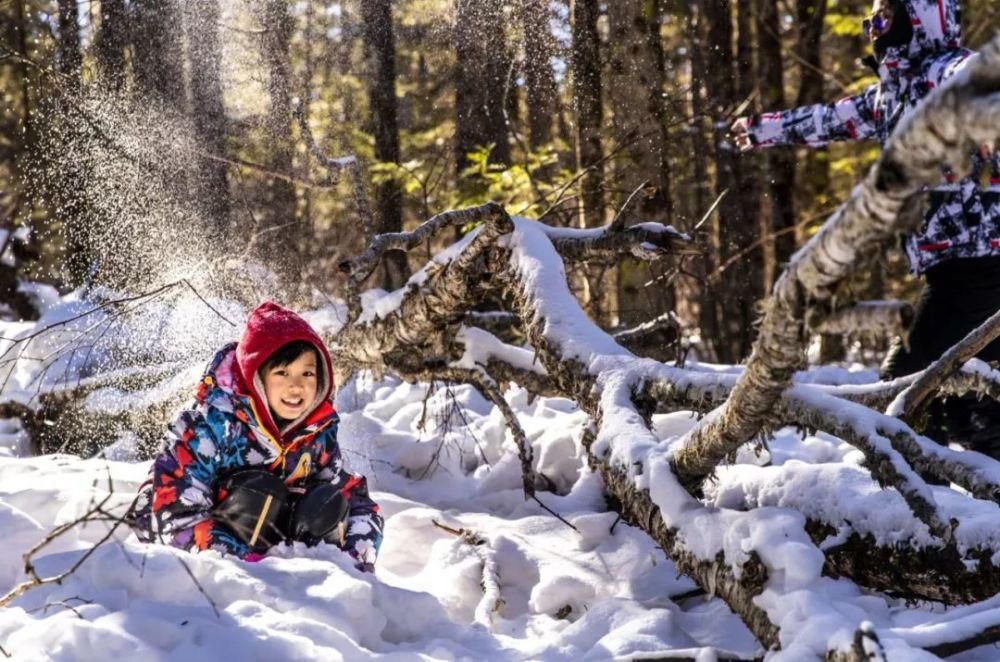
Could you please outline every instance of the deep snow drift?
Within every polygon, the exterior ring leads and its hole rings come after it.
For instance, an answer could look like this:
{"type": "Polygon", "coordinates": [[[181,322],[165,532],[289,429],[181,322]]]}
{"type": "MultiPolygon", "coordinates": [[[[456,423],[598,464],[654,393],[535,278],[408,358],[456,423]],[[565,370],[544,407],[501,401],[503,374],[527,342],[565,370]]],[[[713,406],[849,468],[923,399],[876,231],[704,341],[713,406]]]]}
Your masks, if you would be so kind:
{"type": "MultiPolygon", "coordinates": [[[[0,614],[0,645],[19,659],[252,659],[361,659],[383,655],[437,659],[604,659],[648,654],[693,656],[706,645],[752,657],[757,645],[721,601],[698,597],[672,602],[695,586],[681,577],[643,533],[618,522],[604,504],[599,479],[585,469],[577,443],[586,419],[565,399],[539,399],[530,404],[523,389],[508,393],[536,447],[540,470],[568,491],[566,495],[541,494],[546,503],[578,528],[578,533],[522,497],[518,459],[499,412],[470,388],[437,389],[427,399],[427,387],[389,382],[354,384],[340,392],[341,438],[349,463],[367,474],[387,517],[386,538],[374,578],[354,570],[349,559],[335,548],[279,547],[259,564],[141,544],[124,531],[102,547],[62,585],[35,588],[0,614]],[[483,600],[482,561],[475,549],[434,523],[475,530],[487,539],[499,579],[501,607],[484,622],[476,622],[477,605],[483,600]],[[200,593],[184,566],[192,572],[206,595],[200,593]]],[[[125,506],[144,477],[149,464],[48,456],[0,459],[0,524],[7,540],[0,553],[0,583],[6,589],[22,578],[21,555],[56,525],[77,518],[113,487],[115,504],[125,506]]],[[[99,522],[76,528],[42,552],[36,565],[42,576],[59,573],[102,536],[108,525],[99,522]]]]}
{"type": "MultiPolygon", "coordinates": [[[[550,479],[555,492],[540,492],[541,500],[575,526],[575,530],[522,496],[519,459],[500,412],[471,388],[407,384],[362,374],[342,387],[335,401],[343,419],[339,438],[351,469],[365,473],[387,518],[386,536],[375,575],[360,574],[337,548],[280,547],[258,564],[142,544],[122,528],[63,583],[34,588],[0,612],[0,646],[17,660],[69,660],[364,659],[368,658],[558,660],[666,657],[710,659],[764,655],[749,632],[721,601],[698,593],[644,533],[617,521],[605,502],[600,479],[588,469],[580,442],[587,419],[568,399],[534,398],[515,385],[505,393],[534,447],[538,471],[550,479]],[[446,529],[474,530],[486,543],[475,547],[446,529]]],[[[706,495],[706,504],[726,508],[763,507],[774,517],[798,517],[810,507],[838,510],[856,526],[899,539],[922,535],[898,497],[879,489],[859,466],[861,453],[831,436],[803,436],[791,429],[777,432],[762,456],[746,449],[706,495]],[[830,503],[807,502],[816,484],[851,487],[830,503]]],[[[0,593],[24,579],[22,554],[60,524],[73,521],[106,496],[120,513],[145,477],[149,462],[131,460],[129,438],[100,440],[114,460],[58,455],[26,458],[27,444],[17,424],[4,421],[0,433],[0,593]]],[[[907,605],[859,591],[851,582],[821,578],[819,587],[793,594],[785,612],[797,637],[823,642],[831,634],[823,627],[844,618],[871,618],[878,631],[919,646],[920,633],[968,626],[997,605],[987,603],[946,611],[935,605],[907,605]]],[[[195,303],[156,306],[145,322],[107,334],[106,354],[146,333],[154,321],[159,337],[184,337],[174,351],[192,355],[218,345],[234,328],[198,322],[195,303]]],[[[90,522],[57,539],[33,558],[41,577],[64,571],[106,534],[108,522],[90,522]]],[[[41,379],[72,381],[79,367],[70,360],[41,377],[37,360],[12,363],[4,395],[26,399],[41,379]]],[[[667,446],[695,425],[692,414],[678,413],[654,418],[655,436],[667,446]]],[[[84,304],[47,293],[42,326],[78,314],[84,304]]],[[[109,388],[92,393],[93,407],[123,407],[134,403],[109,388]]],[[[810,577],[817,559],[805,552],[800,559],[783,560],[788,571],[810,577]]],[[[872,372],[826,370],[823,378],[862,383],[874,379],[872,372]]],[[[48,354],[76,328],[71,323],[33,349],[48,354]]],[[[330,308],[307,316],[319,328],[336,325],[337,310],[330,308]]],[[[976,502],[983,512],[963,512],[963,520],[996,518],[996,505],[976,502]]],[[[985,646],[955,659],[995,660],[1000,652],[985,646]]],[[[36,325],[3,324],[3,338],[30,333],[36,325]]],[[[937,500],[945,502],[952,491],[934,487],[937,500]]],[[[907,647],[905,660],[923,655],[907,647]]]]}

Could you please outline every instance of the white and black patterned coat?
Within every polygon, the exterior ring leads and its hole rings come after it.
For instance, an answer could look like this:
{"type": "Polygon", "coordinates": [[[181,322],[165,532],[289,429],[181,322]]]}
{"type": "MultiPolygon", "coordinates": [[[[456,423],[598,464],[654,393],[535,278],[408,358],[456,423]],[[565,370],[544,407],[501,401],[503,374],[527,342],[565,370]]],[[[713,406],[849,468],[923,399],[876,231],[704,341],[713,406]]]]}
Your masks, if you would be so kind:
{"type": "MultiPolygon", "coordinates": [[[[913,36],[908,46],[887,49],[886,55],[877,66],[879,81],[859,94],[828,104],[820,104],[760,115],[750,119],[749,133],[753,143],[761,147],[795,144],[821,146],[831,141],[877,139],[884,144],[901,119],[914,110],[930,91],[966,66],[977,54],[960,46],[960,0],[904,0],[913,28],[913,36]]],[[[984,149],[971,156],[972,165],[969,177],[958,178],[946,169],[943,183],[930,191],[928,212],[919,230],[906,238],[905,246],[912,273],[922,273],[934,265],[953,258],[969,258],[1000,255],[1000,153],[984,149]]]]}

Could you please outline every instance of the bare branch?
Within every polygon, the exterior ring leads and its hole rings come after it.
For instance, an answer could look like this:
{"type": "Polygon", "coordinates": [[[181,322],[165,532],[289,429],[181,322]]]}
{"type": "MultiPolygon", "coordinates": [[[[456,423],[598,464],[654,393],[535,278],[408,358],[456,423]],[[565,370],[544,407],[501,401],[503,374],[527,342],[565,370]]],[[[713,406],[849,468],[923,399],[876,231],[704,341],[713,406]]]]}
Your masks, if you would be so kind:
{"type": "Polygon", "coordinates": [[[671,346],[680,340],[681,332],[679,323],[673,312],[667,312],[653,319],[633,327],[614,331],[611,336],[620,344],[639,356],[649,356],[654,358],[665,359],[671,346]]]}
{"type": "Polygon", "coordinates": [[[627,217],[626,212],[635,198],[641,193],[646,194],[646,191],[649,186],[649,182],[647,179],[634,189],[619,209],[616,214],[609,227],[609,231],[614,232],[618,232],[624,229],[627,217]]]}
{"type": "Polygon", "coordinates": [[[534,498],[536,477],[533,466],[533,449],[522,426],[502,393],[490,377],[481,371],[447,367],[445,368],[431,368],[422,372],[400,374],[409,381],[444,381],[469,384],[475,388],[498,408],[503,416],[518,449],[518,455],[521,463],[523,491],[526,499],[534,498]]]}
{"type": "Polygon", "coordinates": [[[644,261],[654,261],[668,255],[677,256],[700,254],[700,249],[693,246],[691,238],[669,226],[656,223],[641,223],[619,230],[613,230],[611,226],[589,229],[542,227],[563,259],[570,262],[577,261],[617,262],[624,255],[630,255],[644,261]]]}
{"type": "Polygon", "coordinates": [[[480,560],[482,567],[482,586],[484,595],[475,609],[475,620],[491,631],[493,626],[493,615],[498,612],[504,603],[500,590],[501,581],[495,551],[488,539],[474,530],[465,528],[457,529],[444,525],[435,519],[431,522],[437,527],[461,539],[463,543],[471,546],[480,560]]]}
{"type": "Polygon", "coordinates": [[[377,267],[382,256],[387,252],[393,250],[401,250],[406,251],[418,246],[438,235],[445,229],[468,226],[506,217],[506,213],[499,204],[491,202],[478,207],[441,213],[424,222],[413,231],[382,234],[373,237],[366,249],[357,259],[343,262],[339,265],[341,270],[348,274],[349,280],[355,287],[359,287],[377,267]]]}
{"type": "MultiPolygon", "coordinates": [[[[116,517],[107,513],[103,508],[111,498],[110,494],[79,517],[56,528],[23,555],[25,573],[29,575],[29,580],[16,585],[0,598],[0,608],[5,607],[14,600],[33,588],[47,584],[58,584],[71,575],[102,545],[113,536],[116,531],[125,521],[125,517],[116,517]],[[85,522],[98,520],[102,519],[113,523],[103,537],[85,552],[64,572],[48,577],[39,577],[33,563],[34,555],[67,532],[85,522]]],[[[137,494],[126,512],[132,512],[139,498],[137,494]]]]}
{"type": "Polygon", "coordinates": [[[360,161],[355,155],[336,158],[328,156],[321,151],[314,138],[311,130],[301,100],[296,100],[293,110],[297,118],[301,133],[306,142],[309,151],[330,174],[331,180],[335,182],[343,170],[347,170],[351,177],[352,191],[358,214],[365,232],[365,237],[373,237],[376,227],[365,186],[365,178],[360,161]]]}

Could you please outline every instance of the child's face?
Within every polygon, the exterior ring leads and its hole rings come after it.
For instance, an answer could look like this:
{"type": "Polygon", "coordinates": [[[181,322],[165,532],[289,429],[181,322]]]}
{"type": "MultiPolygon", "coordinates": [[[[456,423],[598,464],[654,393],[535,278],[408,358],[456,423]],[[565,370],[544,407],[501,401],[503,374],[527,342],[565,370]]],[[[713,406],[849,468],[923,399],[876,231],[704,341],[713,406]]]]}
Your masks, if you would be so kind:
{"type": "Polygon", "coordinates": [[[314,351],[306,351],[288,365],[271,367],[262,377],[268,405],[277,416],[283,419],[293,420],[299,417],[315,400],[318,387],[317,359],[314,351]]]}

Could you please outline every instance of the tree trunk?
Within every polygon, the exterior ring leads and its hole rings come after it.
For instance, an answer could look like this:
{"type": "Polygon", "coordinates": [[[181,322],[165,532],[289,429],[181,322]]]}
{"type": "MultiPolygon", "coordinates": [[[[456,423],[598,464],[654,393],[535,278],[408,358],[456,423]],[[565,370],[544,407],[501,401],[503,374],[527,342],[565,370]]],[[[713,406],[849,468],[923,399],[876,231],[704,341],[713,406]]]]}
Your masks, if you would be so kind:
{"type": "Polygon", "coordinates": [[[100,28],[96,40],[96,48],[98,68],[101,79],[108,88],[117,91],[122,89],[126,83],[125,56],[125,48],[128,31],[127,17],[125,7],[124,0],[105,0],[100,3],[100,28]]]}
{"type": "MultiPolygon", "coordinates": [[[[263,54],[268,68],[268,91],[270,104],[267,120],[267,130],[271,140],[269,166],[272,171],[292,175],[294,144],[292,122],[290,43],[294,25],[286,0],[267,0],[263,9],[265,31],[262,41],[263,54]]],[[[303,232],[296,213],[296,192],[292,184],[286,180],[271,179],[267,185],[266,213],[262,219],[261,231],[268,231],[268,238],[262,242],[262,256],[271,264],[277,265],[279,272],[293,270],[295,257],[299,255],[303,232]]]]}
{"type": "Polygon", "coordinates": [[[582,203],[580,227],[596,227],[604,224],[603,189],[604,172],[601,133],[603,118],[599,36],[597,26],[599,7],[597,0],[571,0],[573,98],[576,123],[576,159],[578,171],[588,170],[582,181],[582,203]]]}
{"type": "MultiPolygon", "coordinates": [[[[399,134],[397,122],[396,73],[396,55],[391,0],[370,0],[360,3],[365,31],[365,41],[369,65],[369,113],[374,141],[374,155],[377,162],[398,164],[400,160],[399,134]]],[[[399,180],[391,176],[376,186],[377,233],[398,232],[403,230],[402,205],[402,192],[399,180]]],[[[400,251],[392,251],[383,257],[382,286],[389,291],[403,286],[410,274],[406,254],[400,251]]]]}
{"type": "MultiPolygon", "coordinates": [[[[828,0],[801,0],[798,4],[798,33],[795,50],[799,64],[799,87],[795,102],[796,106],[825,102],[824,77],[821,51],[828,0]]],[[[825,148],[805,150],[800,159],[801,167],[796,188],[795,209],[815,211],[816,201],[826,195],[829,189],[829,150],[825,148]]],[[[800,230],[795,233],[798,244],[804,237],[804,233],[800,230]]]]}
{"type": "Polygon", "coordinates": [[[56,47],[56,67],[69,87],[68,91],[73,95],[79,91],[82,60],[82,54],[80,48],[80,30],[77,4],[76,0],[58,0],[58,39],[56,47]]]}
{"type": "MultiPolygon", "coordinates": [[[[749,226],[738,189],[741,181],[737,162],[738,156],[728,141],[728,111],[744,100],[736,97],[731,4],[728,0],[700,0],[707,26],[706,88],[708,111],[714,127],[713,133],[717,196],[728,190],[718,209],[720,257],[724,261],[750,244],[757,235],[757,228],[749,226]]],[[[726,362],[738,362],[749,352],[755,315],[754,308],[760,292],[759,279],[753,278],[752,260],[759,259],[756,255],[747,255],[725,270],[720,292],[713,293],[719,325],[716,340],[716,354],[719,360],[726,362]]]]}
{"type": "MultiPolygon", "coordinates": [[[[84,165],[82,161],[68,165],[58,173],[57,194],[60,219],[70,230],[66,234],[67,249],[66,262],[71,282],[84,283],[93,262],[87,239],[89,227],[86,221],[85,198],[85,178],[84,165]]],[[[58,37],[56,56],[56,67],[66,85],[68,104],[60,103],[64,100],[62,96],[55,98],[56,107],[60,109],[60,121],[66,121],[62,114],[70,112],[68,105],[76,103],[81,84],[82,60],[78,6],[76,0],[59,0],[58,37]]]]}
{"type": "MultiPolygon", "coordinates": [[[[711,187],[707,157],[711,152],[711,144],[706,138],[705,118],[707,113],[704,95],[706,68],[704,53],[705,43],[704,17],[700,3],[681,3],[688,40],[687,47],[691,77],[689,98],[691,119],[690,127],[691,179],[687,187],[686,201],[689,206],[688,221],[683,230],[692,232],[707,212],[712,201],[710,197],[711,187]]],[[[711,361],[718,360],[714,339],[719,337],[717,308],[712,294],[705,285],[705,279],[721,262],[718,215],[714,213],[700,228],[698,238],[704,252],[701,258],[689,263],[686,268],[694,275],[681,274],[675,281],[677,312],[681,327],[702,340],[697,348],[699,359],[711,361]]]]}
{"type": "MultiPolygon", "coordinates": [[[[769,234],[775,235],[774,239],[766,242],[779,266],[774,268],[774,261],[768,261],[770,268],[764,273],[764,287],[769,290],[780,268],[791,257],[796,245],[794,230],[796,219],[794,203],[795,177],[795,155],[793,150],[771,150],[766,153],[766,173],[767,183],[762,194],[770,213],[765,213],[764,229],[769,234]]],[[[784,82],[778,0],[757,0],[758,44],[762,108],[766,110],[785,108],[784,82]]]]}
{"type": "Polygon", "coordinates": [[[132,4],[132,16],[130,36],[136,92],[166,108],[178,113],[185,113],[187,104],[186,100],[183,47],[181,36],[182,13],[172,0],[135,0],[132,4]]]}
{"type": "MultiPolygon", "coordinates": [[[[549,0],[520,0],[521,19],[524,35],[526,97],[530,148],[536,151],[553,141],[553,122],[558,112],[558,91],[552,64],[555,47],[549,23],[551,17],[549,0]]],[[[538,174],[544,179],[549,173],[549,169],[543,169],[538,174]]]]}
{"type": "MultiPolygon", "coordinates": [[[[578,223],[578,227],[597,227],[605,224],[603,147],[602,143],[603,113],[600,43],[597,23],[601,4],[596,0],[572,0],[570,5],[572,38],[571,65],[573,84],[573,103],[576,129],[575,136],[576,168],[582,173],[578,223]]],[[[613,295],[616,288],[609,272],[605,269],[583,266],[583,277],[576,279],[581,298],[593,317],[603,326],[614,325],[614,308],[613,295]]]]}
{"type": "Polygon", "coordinates": [[[503,108],[508,96],[505,92],[514,81],[507,81],[511,58],[508,51],[503,16],[503,0],[458,0],[455,33],[456,58],[459,64],[456,68],[456,93],[455,104],[456,120],[455,153],[457,170],[459,174],[471,164],[467,154],[492,144],[489,163],[509,164],[511,157],[503,108]]]}
{"type": "MultiPolygon", "coordinates": [[[[188,41],[187,53],[191,82],[191,116],[199,149],[217,157],[226,157],[226,118],[220,76],[221,52],[219,40],[219,0],[203,0],[183,7],[188,41]]],[[[226,164],[201,157],[198,162],[197,184],[199,211],[204,215],[207,227],[212,228],[216,236],[226,237],[230,204],[226,168],[226,164]]]]}
{"type": "MultiPolygon", "coordinates": [[[[608,100],[612,115],[613,138],[617,144],[629,144],[614,161],[615,183],[618,193],[614,206],[620,210],[631,193],[645,181],[648,185],[625,211],[625,223],[651,221],[669,224],[673,223],[673,200],[671,190],[671,172],[668,151],[667,112],[664,101],[664,57],[660,34],[662,7],[660,0],[621,0],[608,4],[609,46],[608,100]]],[[[674,308],[669,287],[645,287],[654,276],[647,262],[628,260],[620,264],[618,270],[619,324],[630,325],[656,317],[674,308]]]]}
{"type": "MultiPolygon", "coordinates": [[[[762,213],[762,156],[758,153],[737,154],[731,146],[728,125],[733,117],[729,115],[716,126],[722,132],[718,140],[733,156],[733,175],[737,184],[732,197],[738,203],[739,217],[721,216],[724,251],[728,259],[759,241],[763,250],[755,250],[744,255],[728,267],[721,281],[726,296],[736,298],[729,317],[735,319],[742,318],[743,332],[732,337],[742,346],[739,355],[733,355],[731,360],[736,361],[748,355],[754,322],[759,314],[756,306],[764,294],[764,273],[775,271],[775,260],[772,245],[763,239],[769,227],[762,213]],[[738,293],[741,288],[751,295],[751,301],[738,293]]],[[[755,103],[747,103],[756,96],[759,75],[755,55],[757,13],[754,1],[736,2],[736,84],[729,108],[745,107],[755,109],[755,103]]]]}

